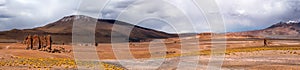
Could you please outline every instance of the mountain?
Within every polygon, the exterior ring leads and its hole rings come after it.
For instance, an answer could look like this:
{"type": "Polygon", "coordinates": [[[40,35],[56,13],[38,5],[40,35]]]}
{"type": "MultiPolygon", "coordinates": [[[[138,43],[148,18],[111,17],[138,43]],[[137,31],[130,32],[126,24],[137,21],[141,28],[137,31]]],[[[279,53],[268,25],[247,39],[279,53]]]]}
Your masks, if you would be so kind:
{"type": "Polygon", "coordinates": [[[95,30],[96,42],[103,43],[110,43],[111,39],[111,32],[115,32],[116,36],[112,36],[115,37],[120,38],[120,42],[124,42],[127,38],[127,36],[129,36],[129,40],[134,42],[139,41],[148,41],[154,39],[177,37],[179,35],[174,34],[170,34],[163,32],[151,29],[138,26],[134,25],[124,22],[115,20],[103,19],[97,19],[90,17],[82,15],[70,15],[72,16],[67,16],[57,21],[44,26],[31,29],[25,29],[21,30],[17,29],[12,29],[14,30],[0,32],[0,40],[4,40],[15,41],[22,41],[28,34],[32,35],[36,34],[40,35],[44,35],[51,34],[55,42],[53,43],[70,43],[72,40],[72,33],[73,23],[74,19],[80,21],[77,23],[84,25],[86,25],[92,23],[92,21],[97,21],[97,23],[95,27],[80,27],[83,29],[88,29],[95,28],[95,30]],[[131,30],[130,36],[125,33],[123,33],[131,28],[129,27],[133,27],[132,32],[131,30]],[[112,29],[114,25],[119,26],[113,30],[112,29]]]}
{"type": "Polygon", "coordinates": [[[242,32],[236,32],[228,33],[226,34],[233,35],[245,35],[260,36],[272,38],[299,38],[300,36],[300,22],[294,21],[290,21],[286,22],[280,22],[273,25],[267,28],[259,30],[248,31],[242,32]]]}

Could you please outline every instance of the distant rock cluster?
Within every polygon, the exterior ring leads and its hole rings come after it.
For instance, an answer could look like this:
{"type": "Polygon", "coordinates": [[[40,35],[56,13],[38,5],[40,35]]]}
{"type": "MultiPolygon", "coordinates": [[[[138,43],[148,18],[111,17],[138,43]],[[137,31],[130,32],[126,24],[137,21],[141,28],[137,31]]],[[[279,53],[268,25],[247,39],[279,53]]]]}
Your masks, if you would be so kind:
{"type": "Polygon", "coordinates": [[[52,50],[52,40],[51,35],[44,36],[32,35],[34,36],[29,35],[24,39],[23,43],[28,47],[26,49],[36,50],[36,49],[45,51],[48,50],[52,50]]]}
{"type": "Polygon", "coordinates": [[[35,50],[46,51],[52,53],[58,53],[67,52],[71,52],[64,49],[66,48],[60,47],[52,47],[52,43],[53,43],[51,36],[51,35],[44,36],[32,35],[34,36],[29,35],[24,39],[23,43],[28,47],[25,49],[30,50],[35,50]]]}

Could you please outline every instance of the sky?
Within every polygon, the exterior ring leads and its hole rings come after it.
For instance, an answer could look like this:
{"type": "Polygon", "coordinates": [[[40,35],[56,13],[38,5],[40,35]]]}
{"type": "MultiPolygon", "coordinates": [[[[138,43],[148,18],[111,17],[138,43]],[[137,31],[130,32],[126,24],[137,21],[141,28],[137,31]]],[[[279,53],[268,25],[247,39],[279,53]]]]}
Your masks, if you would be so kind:
{"type": "MultiPolygon", "coordinates": [[[[121,17],[135,18],[142,17],[149,17],[149,19],[142,21],[133,21],[138,23],[138,25],[149,28],[170,33],[193,33],[210,32],[210,26],[214,26],[207,23],[204,15],[201,10],[195,4],[193,0],[111,0],[107,3],[89,2],[95,4],[88,4],[87,7],[79,10],[78,7],[81,6],[82,1],[90,1],[88,0],[0,0],[0,31],[15,29],[25,29],[43,26],[50,23],[58,20],[65,16],[74,15],[85,15],[90,16],[95,18],[106,19],[110,19],[123,20],[121,17]],[[105,4],[105,6],[100,13],[98,7],[97,9],[97,4],[105,4]],[[152,17],[158,17],[156,18],[150,18],[152,17]]],[[[261,29],[265,28],[282,21],[290,21],[288,20],[299,21],[300,19],[300,0],[216,0],[216,4],[218,5],[224,20],[225,26],[227,32],[235,32],[253,30],[261,29]]],[[[126,22],[134,22],[129,20],[124,20],[126,22]]]]}

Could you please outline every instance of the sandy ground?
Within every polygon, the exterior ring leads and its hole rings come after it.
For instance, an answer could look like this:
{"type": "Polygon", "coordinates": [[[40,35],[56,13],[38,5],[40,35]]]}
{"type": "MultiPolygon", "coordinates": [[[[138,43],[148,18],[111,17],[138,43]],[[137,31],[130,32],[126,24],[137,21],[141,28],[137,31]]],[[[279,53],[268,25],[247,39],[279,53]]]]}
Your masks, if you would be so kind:
{"type": "MultiPolygon", "coordinates": [[[[130,44],[129,49],[131,53],[136,60],[124,59],[116,59],[115,54],[113,51],[117,52],[122,53],[126,53],[127,47],[115,49],[113,50],[111,44],[100,44],[96,48],[97,54],[101,61],[115,64],[120,65],[129,69],[151,69],[166,70],[170,70],[178,68],[188,69],[195,68],[198,70],[202,70],[206,69],[210,59],[210,55],[201,55],[185,56],[181,58],[180,57],[162,58],[163,56],[154,57],[153,54],[166,54],[166,51],[170,51],[174,53],[168,53],[168,55],[178,54],[183,53],[181,50],[181,43],[164,43],[165,47],[162,45],[154,45],[151,50],[149,47],[151,44],[147,42],[141,43],[134,43],[130,44]],[[147,59],[151,57],[150,50],[153,58],[147,59]],[[165,62],[155,62],[163,60],[165,62]],[[180,62],[182,66],[177,66],[180,62]],[[149,62],[142,62],[147,60],[149,62]]],[[[262,51],[240,52],[236,52],[225,55],[224,61],[222,65],[222,69],[227,70],[235,69],[258,70],[295,70],[300,69],[300,50],[260,50],[262,51]]],[[[50,53],[42,51],[34,50],[25,50],[26,46],[22,44],[16,43],[0,43],[0,61],[3,60],[12,59],[16,57],[33,58],[59,58],[74,59],[73,53],[50,53]]],[[[227,49],[243,48],[256,47],[262,47],[264,41],[260,40],[246,40],[242,41],[241,40],[237,41],[215,42],[205,41],[201,41],[198,43],[191,42],[183,43],[186,45],[194,46],[198,46],[200,48],[195,50],[207,50],[211,48],[211,44],[217,45],[218,44],[222,44],[222,45],[226,44],[227,49]]],[[[296,40],[269,40],[269,47],[275,46],[290,47],[300,47],[300,42],[296,40]]],[[[63,47],[68,50],[75,50],[69,45],[52,45],[55,47],[63,47]]],[[[14,69],[13,67],[5,66],[0,67],[0,68],[5,70],[10,69],[14,69]]],[[[186,53],[193,53],[191,52],[183,52],[186,53]]],[[[120,45],[125,45],[121,43],[120,45]]],[[[123,56],[128,56],[127,54],[123,56]]]]}

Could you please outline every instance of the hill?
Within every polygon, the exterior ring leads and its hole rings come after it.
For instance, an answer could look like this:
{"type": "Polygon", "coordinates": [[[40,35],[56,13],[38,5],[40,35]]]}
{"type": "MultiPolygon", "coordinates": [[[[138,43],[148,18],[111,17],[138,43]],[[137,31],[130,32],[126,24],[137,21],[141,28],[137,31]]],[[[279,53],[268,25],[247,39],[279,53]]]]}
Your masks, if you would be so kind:
{"type": "Polygon", "coordinates": [[[248,31],[242,32],[235,32],[229,33],[227,34],[234,35],[245,35],[260,36],[272,38],[289,38],[293,39],[298,38],[300,37],[299,34],[300,36],[300,23],[296,21],[290,21],[286,22],[280,22],[273,25],[267,28],[259,30],[248,31]]]}
{"type": "MultiPolygon", "coordinates": [[[[80,15],[70,15],[72,16],[67,16],[57,21],[44,26],[31,29],[25,29],[21,30],[17,29],[12,29],[14,30],[0,32],[0,42],[10,41],[14,42],[15,41],[21,41],[29,34],[34,35],[32,34],[45,35],[49,34],[52,35],[55,42],[56,43],[71,43],[72,39],[72,32],[73,24],[74,20],[80,20],[80,24],[87,24],[91,23],[92,19],[97,21],[96,28],[95,37],[96,35],[96,42],[103,43],[110,43],[111,39],[111,32],[114,32],[119,35],[113,37],[117,37],[120,38],[120,42],[124,42],[125,40],[126,39],[130,41],[136,42],[141,41],[148,41],[154,39],[177,37],[177,35],[175,34],[170,34],[163,32],[147,28],[146,28],[120,21],[107,19],[96,19],[91,17],[80,15]],[[122,33],[124,32],[130,28],[130,27],[134,27],[131,32],[130,35],[125,34],[127,33],[122,33]],[[113,25],[118,25],[118,28],[112,30],[113,25]],[[129,36],[129,38],[126,37],[129,36]]],[[[89,27],[82,27],[83,29],[87,28],[91,28],[89,27]]]]}

